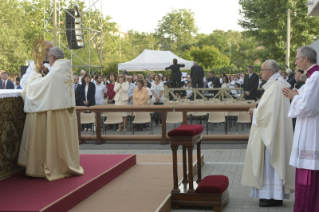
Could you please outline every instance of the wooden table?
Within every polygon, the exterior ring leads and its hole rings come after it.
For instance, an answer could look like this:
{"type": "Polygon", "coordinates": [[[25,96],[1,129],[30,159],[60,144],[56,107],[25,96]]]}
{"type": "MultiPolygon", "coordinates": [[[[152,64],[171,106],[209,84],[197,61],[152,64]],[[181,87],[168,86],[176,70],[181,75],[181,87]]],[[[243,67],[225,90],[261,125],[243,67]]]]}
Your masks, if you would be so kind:
{"type": "Polygon", "coordinates": [[[20,96],[21,90],[5,90],[0,89],[0,179],[10,176],[23,169],[19,166],[17,164],[19,154],[20,144],[21,140],[26,116],[23,110],[24,106],[23,100],[20,96]]]}

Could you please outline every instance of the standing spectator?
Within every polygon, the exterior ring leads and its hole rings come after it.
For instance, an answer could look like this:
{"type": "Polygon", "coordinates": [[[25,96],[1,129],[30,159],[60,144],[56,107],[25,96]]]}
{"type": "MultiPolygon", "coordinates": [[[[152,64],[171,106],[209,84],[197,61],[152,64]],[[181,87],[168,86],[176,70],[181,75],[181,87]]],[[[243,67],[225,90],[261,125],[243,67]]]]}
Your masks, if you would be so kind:
{"type": "Polygon", "coordinates": [[[307,76],[305,74],[301,74],[300,77],[299,83],[298,81],[295,85],[295,89],[300,89],[305,83],[307,79],[307,76]]]}
{"type": "Polygon", "coordinates": [[[107,92],[107,103],[109,104],[113,104],[115,103],[114,99],[115,95],[114,87],[116,79],[117,79],[115,74],[114,73],[110,73],[108,79],[109,77],[110,83],[108,83],[107,92]]]}
{"type": "Polygon", "coordinates": [[[173,65],[170,66],[165,68],[165,70],[167,70],[171,69],[171,75],[170,77],[173,89],[174,88],[181,88],[181,74],[182,76],[180,69],[181,67],[185,67],[185,65],[183,64],[177,64],[177,59],[173,59],[173,65]]]}
{"type": "Polygon", "coordinates": [[[243,89],[245,93],[245,99],[248,100],[256,100],[259,96],[259,94],[257,90],[258,88],[259,82],[259,78],[257,74],[253,73],[253,68],[254,67],[250,66],[248,68],[248,75],[245,76],[244,82],[243,89]]]}
{"type": "MultiPolygon", "coordinates": [[[[91,78],[89,74],[85,74],[83,78],[84,78],[84,82],[81,86],[81,106],[91,106],[95,105],[95,84],[91,82],[91,78]]],[[[92,124],[84,124],[84,131],[91,131],[92,127],[92,124]]]]}
{"type": "Polygon", "coordinates": [[[152,82],[153,82],[153,78],[152,74],[147,74],[146,81],[147,79],[147,87],[150,88],[151,88],[152,82]]]}
{"type": "Polygon", "coordinates": [[[288,80],[288,83],[290,83],[291,87],[289,88],[293,89],[296,83],[298,83],[300,78],[301,72],[302,71],[298,70],[295,75],[295,76],[288,80]]]}
{"type": "MultiPolygon", "coordinates": [[[[137,81],[137,87],[134,92],[133,97],[133,104],[136,105],[146,105],[148,104],[149,96],[147,89],[144,86],[144,81],[140,79],[140,80],[137,81]]],[[[145,131],[145,124],[142,124],[137,126],[141,131],[145,131]]],[[[136,130],[137,132],[137,129],[136,130]]]]}
{"type": "MultiPolygon", "coordinates": [[[[155,106],[156,105],[163,105],[164,101],[164,86],[163,81],[162,83],[158,74],[155,74],[154,77],[154,81],[152,84],[151,90],[152,94],[152,100],[155,106]]],[[[153,116],[153,118],[155,122],[155,126],[158,126],[159,123],[160,125],[162,121],[161,118],[161,112],[155,112],[153,116]]]]}
{"type": "Polygon", "coordinates": [[[194,61],[192,68],[191,66],[191,71],[190,76],[192,80],[192,87],[194,88],[198,87],[196,88],[203,88],[203,83],[204,71],[202,67],[198,65],[196,61],[194,61]]]}
{"type": "Polygon", "coordinates": [[[16,80],[16,87],[17,85],[16,89],[22,89],[22,87],[20,85],[20,77],[17,77],[16,80]]]}
{"type": "Polygon", "coordinates": [[[79,77],[76,75],[72,76],[74,77],[74,86],[75,96],[75,100],[76,106],[80,106],[81,104],[81,85],[79,83],[79,77]]]}
{"type": "Polygon", "coordinates": [[[95,96],[95,100],[97,105],[104,105],[104,97],[106,97],[107,90],[105,86],[102,82],[102,77],[98,75],[96,75],[95,80],[96,89],[95,96]]]}
{"type": "Polygon", "coordinates": [[[0,89],[14,89],[14,84],[9,80],[8,79],[8,73],[6,72],[2,72],[1,76],[2,80],[0,82],[0,89]]]}
{"type": "Polygon", "coordinates": [[[169,77],[168,79],[167,75],[163,75],[163,76],[162,80],[165,85],[166,82],[170,82],[169,77]]]}
{"type": "Polygon", "coordinates": [[[128,99],[128,103],[129,105],[133,105],[133,94],[136,87],[134,83],[132,81],[132,76],[128,75],[127,74],[126,79],[129,84],[128,90],[127,91],[128,99]]]}
{"type": "MultiPolygon", "coordinates": [[[[152,95],[151,89],[148,87],[147,86],[147,81],[148,80],[144,79],[144,87],[147,89],[149,97],[150,98],[148,99],[151,99],[152,95]]],[[[150,100],[148,101],[148,104],[150,104],[150,100]]]]}
{"type": "Polygon", "coordinates": [[[292,70],[290,69],[287,70],[288,78],[287,82],[288,80],[288,82],[292,79],[294,78],[294,74],[292,70]]]}
{"type": "MultiPolygon", "coordinates": [[[[219,81],[218,77],[216,77],[214,72],[213,70],[209,72],[209,77],[205,80],[207,80],[207,86],[210,88],[219,88],[221,87],[220,80],[219,81]]],[[[214,93],[215,96],[218,92],[218,90],[213,90],[215,91],[210,91],[210,93],[214,93]]]]}
{"type": "Polygon", "coordinates": [[[79,80],[79,81],[80,86],[83,82],[84,84],[84,75],[86,74],[85,70],[81,70],[79,80]]]}
{"type": "Polygon", "coordinates": [[[133,80],[132,81],[135,85],[136,87],[136,83],[138,79],[138,78],[137,74],[134,74],[133,76],[133,80]]]}
{"type": "Polygon", "coordinates": [[[281,76],[282,76],[284,80],[288,81],[288,77],[286,72],[282,72],[281,76]]]}
{"type": "MultiPolygon", "coordinates": [[[[128,105],[128,97],[127,92],[129,87],[129,83],[126,80],[125,75],[121,73],[118,77],[117,82],[115,82],[114,90],[116,93],[115,98],[114,96],[115,104],[116,105],[128,105]]],[[[126,131],[127,117],[127,112],[122,112],[123,122],[123,131],[126,131]]],[[[121,124],[119,124],[118,129],[117,131],[121,131],[121,124]]]]}

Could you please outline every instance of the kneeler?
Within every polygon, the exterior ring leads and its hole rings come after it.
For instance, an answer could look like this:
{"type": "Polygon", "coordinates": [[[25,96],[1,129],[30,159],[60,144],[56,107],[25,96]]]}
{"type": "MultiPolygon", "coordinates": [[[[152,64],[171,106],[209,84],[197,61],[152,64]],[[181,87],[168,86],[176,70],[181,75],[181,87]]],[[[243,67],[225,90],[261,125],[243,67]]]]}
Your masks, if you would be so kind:
{"type": "Polygon", "coordinates": [[[227,176],[221,175],[213,175],[205,177],[202,181],[201,176],[201,150],[200,146],[202,138],[201,134],[203,131],[203,125],[183,125],[175,129],[171,130],[168,134],[171,140],[171,146],[173,157],[173,175],[174,187],[171,193],[171,203],[173,209],[179,209],[180,205],[187,206],[197,206],[214,207],[214,210],[219,212],[223,210],[223,206],[228,202],[229,196],[229,181],[227,176]],[[178,186],[177,157],[177,151],[180,144],[182,146],[183,160],[183,178],[182,183],[178,186]],[[193,181],[193,150],[196,143],[197,147],[197,171],[198,177],[197,181],[193,181]],[[188,153],[188,165],[186,158],[186,148],[188,153]],[[187,174],[187,165],[188,167],[188,177],[187,174]]]}

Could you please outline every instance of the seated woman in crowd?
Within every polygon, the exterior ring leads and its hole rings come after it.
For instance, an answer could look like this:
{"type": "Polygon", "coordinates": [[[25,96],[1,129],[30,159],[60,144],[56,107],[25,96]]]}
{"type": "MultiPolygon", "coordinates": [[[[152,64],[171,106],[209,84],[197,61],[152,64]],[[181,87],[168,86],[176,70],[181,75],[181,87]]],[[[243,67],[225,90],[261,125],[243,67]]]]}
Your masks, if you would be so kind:
{"type": "MultiPolygon", "coordinates": [[[[129,85],[129,84],[126,80],[125,75],[121,73],[118,77],[117,82],[115,82],[114,89],[114,90],[116,93],[115,98],[114,96],[115,104],[116,105],[128,105],[128,97],[127,92],[129,85]]],[[[123,131],[126,131],[127,116],[127,112],[122,112],[123,122],[123,131]]],[[[117,131],[121,131],[121,124],[119,124],[118,129],[117,131]]]]}
{"type": "MultiPolygon", "coordinates": [[[[91,78],[89,74],[85,74],[83,78],[84,78],[84,82],[82,83],[80,91],[81,101],[81,106],[91,106],[95,105],[95,88],[96,90],[95,84],[91,82],[91,78]]],[[[91,131],[92,127],[92,124],[84,124],[83,127],[84,127],[84,131],[91,131]]]]}
{"type": "MultiPolygon", "coordinates": [[[[134,92],[133,97],[133,105],[146,105],[148,104],[149,96],[147,89],[144,86],[144,81],[141,79],[137,81],[137,87],[134,92]]],[[[141,124],[137,126],[137,130],[138,129],[142,131],[145,131],[145,124],[141,124]]]]}

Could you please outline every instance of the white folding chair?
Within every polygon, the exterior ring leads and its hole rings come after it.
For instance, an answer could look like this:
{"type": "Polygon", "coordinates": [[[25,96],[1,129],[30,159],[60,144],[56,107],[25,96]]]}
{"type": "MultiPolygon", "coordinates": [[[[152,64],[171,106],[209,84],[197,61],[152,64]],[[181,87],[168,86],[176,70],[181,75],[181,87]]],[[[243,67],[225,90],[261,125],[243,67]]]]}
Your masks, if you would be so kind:
{"type": "Polygon", "coordinates": [[[83,124],[92,124],[92,130],[94,136],[94,130],[95,120],[96,122],[95,117],[95,113],[89,112],[91,113],[80,113],[80,123],[83,124]]]}
{"type": "Polygon", "coordinates": [[[143,124],[150,123],[151,129],[149,132],[153,134],[152,123],[151,119],[150,114],[149,112],[136,112],[135,117],[132,123],[133,123],[133,136],[134,134],[134,125],[137,124],[143,124]]]}
{"type": "MultiPolygon", "coordinates": [[[[123,122],[123,120],[122,113],[120,112],[108,112],[107,115],[107,119],[104,123],[104,125],[113,124],[119,124],[123,122]]],[[[106,135],[106,127],[104,127],[104,131],[106,135]]]]}
{"type": "MultiPolygon", "coordinates": [[[[236,131],[238,134],[238,124],[250,124],[251,122],[251,118],[249,114],[247,113],[249,112],[239,112],[238,117],[237,123],[236,126],[236,131]]],[[[244,130],[244,127],[243,128],[244,130]]]]}
{"type": "Polygon", "coordinates": [[[227,134],[227,126],[225,117],[225,113],[223,112],[210,112],[209,115],[207,122],[206,128],[207,130],[207,135],[208,133],[208,123],[212,123],[213,125],[212,130],[214,130],[214,124],[223,123],[224,123],[225,130],[225,134],[227,134]]]}
{"type": "Polygon", "coordinates": [[[175,126],[177,123],[181,123],[182,125],[183,121],[183,113],[181,112],[168,112],[167,114],[166,123],[169,124],[174,124],[174,129],[175,127],[175,126]]]}

